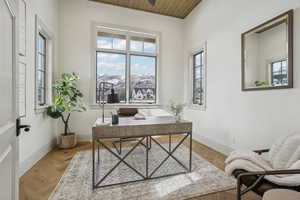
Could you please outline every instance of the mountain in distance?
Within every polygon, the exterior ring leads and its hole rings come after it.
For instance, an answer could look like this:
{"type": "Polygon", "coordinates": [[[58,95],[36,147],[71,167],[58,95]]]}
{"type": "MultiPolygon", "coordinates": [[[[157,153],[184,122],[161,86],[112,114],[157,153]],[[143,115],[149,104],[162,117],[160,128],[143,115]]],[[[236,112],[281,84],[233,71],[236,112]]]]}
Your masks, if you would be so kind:
{"type": "MultiPolygon", "coordinates": [[[[140,101],[145,100],[153,100],[155,97],[155,84],[156,86],[155,80],[155,76],[150,74],[144,74],[140,75],[132,75],[131,78],[131,87],[130,85],[131,91],[131,98],[134,100],[138,100],[140,101]]],[[[115,91],[119,94],[120,98],[121,99],[125,99],[125,85],[126,85],[124,76],[116,75],[103,75],[97,77],[97,81],[98,85],[101,81],[113,83],[115,91]]]]}

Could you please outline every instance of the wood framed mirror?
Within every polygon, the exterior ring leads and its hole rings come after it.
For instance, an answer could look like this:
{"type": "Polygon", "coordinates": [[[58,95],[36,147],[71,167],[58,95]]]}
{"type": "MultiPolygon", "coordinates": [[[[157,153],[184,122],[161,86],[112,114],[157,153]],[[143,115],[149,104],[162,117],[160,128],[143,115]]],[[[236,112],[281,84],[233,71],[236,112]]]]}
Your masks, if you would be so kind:
{"type": "Polygon", "coordinates": [[[290,10],[242,34],[242,91],[276,89],[293,88],[293,10],[290,10]]]}

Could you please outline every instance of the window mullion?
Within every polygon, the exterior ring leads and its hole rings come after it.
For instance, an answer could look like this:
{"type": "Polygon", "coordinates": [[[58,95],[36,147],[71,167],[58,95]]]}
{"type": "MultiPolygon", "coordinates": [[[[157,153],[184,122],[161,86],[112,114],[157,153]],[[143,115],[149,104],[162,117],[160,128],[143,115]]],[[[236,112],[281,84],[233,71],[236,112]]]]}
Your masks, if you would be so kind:
{"type": "Polygon", "coordinates": [[[129,103],[130,101],[130,56],[129,52],[130,46],[130,37],[127,33],[126,38],[127,42],[126,43],[126,73],[125,77],[126,83],[125,85],[126,89],[125,87],[126,93],[126,103],[129,103]]]}

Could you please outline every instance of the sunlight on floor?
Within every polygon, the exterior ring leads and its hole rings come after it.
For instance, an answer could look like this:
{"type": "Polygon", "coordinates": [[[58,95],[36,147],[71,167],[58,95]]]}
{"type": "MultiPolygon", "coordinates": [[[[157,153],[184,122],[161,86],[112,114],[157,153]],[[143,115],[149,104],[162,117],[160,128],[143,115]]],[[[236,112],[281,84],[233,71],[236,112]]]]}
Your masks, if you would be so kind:
{"type": "Polygon", "coordinates": [[[169,195],[169,194],[178,190],[189,185],[190,185],[199,180],[202,178],[198,173],[194,172],[191,173],[175,176],[164,181],[163,181],[155,186],[155,188],[157,191],[160,197],[163,197],[169,195]]]}

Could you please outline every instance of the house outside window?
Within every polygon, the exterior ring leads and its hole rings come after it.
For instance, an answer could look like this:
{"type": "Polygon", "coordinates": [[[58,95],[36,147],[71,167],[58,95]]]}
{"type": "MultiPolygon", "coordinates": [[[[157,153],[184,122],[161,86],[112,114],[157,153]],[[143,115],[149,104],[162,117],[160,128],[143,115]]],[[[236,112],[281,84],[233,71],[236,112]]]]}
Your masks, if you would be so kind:
{"type": "MultiPolygon", "coordinates": [[[[104,27],[97,27],[96,46],[96,88],[95,86],[96,92],[95,99],[96,103],[99,103],[101,99],[100,82],[106,82],[113,83],[115,92],[119,94],[120,103],[125,104],[157,104],[157,74],[158,52],[158,36],[154,34],[150,34],[142,32],[137,32],[104,27]]],[[[110,94],[109,90],[105,93],[110,94]]]]}

